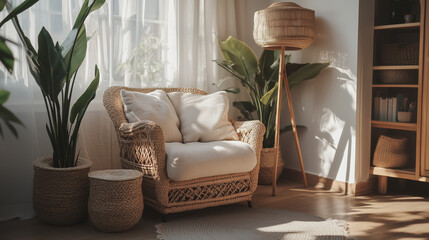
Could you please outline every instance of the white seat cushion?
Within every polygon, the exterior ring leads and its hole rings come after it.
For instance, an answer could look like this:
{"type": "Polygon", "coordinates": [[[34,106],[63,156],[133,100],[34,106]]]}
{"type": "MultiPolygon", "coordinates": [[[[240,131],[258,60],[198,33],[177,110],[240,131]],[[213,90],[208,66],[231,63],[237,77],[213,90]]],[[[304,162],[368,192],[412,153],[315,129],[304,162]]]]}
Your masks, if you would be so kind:
{"type": "Polygon", "coordinates": [[[162,90],[158,90],[148,93],[144,93],[121,90],[120,93],[123,101],[125,114],[129,123],[138,122],[144,120],[149,120],[153,121],[159,125],[163,131],[165,142],[182,142],[182,136],[179,130],[179,120],[174,108],[165,92],[162,90]]]}
{"type": "Polygon", "coordinates": [[[226,174],[249,172],[256,166],[257,160],[255,152],[249,144],[238,141],[215,141],[213,142],[207,142],[177,143],[166,143],[167,165],[167,174],[169,178],[175,181],[181,181],[190,180],[203,177],[216,176],[226,174]]]}
{"type": "Polygon", "coordinates": [[[180,120],[180,131],[183,137],[183,143],[202,141],[200,142],[205,142],[227,140],[238,140],[237,134],[232,124],[228,120],[229,100],[225,91],[222,91],[207,95],[201,95],[179,92],[166,93],[171,101],[180,120]]]}

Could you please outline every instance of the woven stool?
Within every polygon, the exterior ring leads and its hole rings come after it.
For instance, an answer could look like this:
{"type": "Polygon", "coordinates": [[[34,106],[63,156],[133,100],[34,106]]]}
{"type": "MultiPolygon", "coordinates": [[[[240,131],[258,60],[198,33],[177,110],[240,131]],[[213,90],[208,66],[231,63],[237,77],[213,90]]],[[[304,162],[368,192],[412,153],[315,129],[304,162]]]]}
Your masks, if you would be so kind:
{"type": "Polygon", "coordinates": [[[90,172],[88,175],[90,179],[90,190],[88,206],[89,216],[91,221],[98,230],[106,232],[116,232],[125,231],[133,227],[141,218],[143,210],[143,199],[141,183],[143,174],[137,170],[116,169],[112,170],[103,170],[90,172]]]}

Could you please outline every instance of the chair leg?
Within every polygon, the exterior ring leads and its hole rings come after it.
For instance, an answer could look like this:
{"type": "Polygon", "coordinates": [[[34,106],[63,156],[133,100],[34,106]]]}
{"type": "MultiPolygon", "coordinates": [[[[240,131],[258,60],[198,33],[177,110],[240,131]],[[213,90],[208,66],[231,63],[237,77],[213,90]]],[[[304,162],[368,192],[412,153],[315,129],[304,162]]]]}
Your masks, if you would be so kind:
{"type": "Polygon", "coordinates": [[[248,201],[247,202],[249,208],[253,208],[252,202],[250,200],[248,201]]]}
{"type": "Polygon", "coordinates": [[[167,218],[168,214],[163,214],[161,218],[162,222],[165,223],[167,222],[167,218]]]}

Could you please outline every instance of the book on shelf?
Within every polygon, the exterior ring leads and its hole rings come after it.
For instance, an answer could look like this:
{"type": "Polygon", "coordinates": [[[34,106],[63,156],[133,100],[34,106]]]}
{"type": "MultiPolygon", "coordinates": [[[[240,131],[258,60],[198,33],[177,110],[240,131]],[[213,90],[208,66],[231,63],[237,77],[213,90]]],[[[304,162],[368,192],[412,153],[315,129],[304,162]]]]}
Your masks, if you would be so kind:
{"type": "Polygon", "coordinates": [[[395,97],[393,98],[392,99],[392,109],[393,107],[392,115],[391,120],[392,118],[392,122],[397,122],[397,98],[395,97]]]}
{"type": "Polygon", "coordinates": [[[387,98],[387,121],[391,122],[392,120],[393,112],[392,114],[393,110],[393,103],[392,98],[387,98]]]}
{"type": "Polygon", "coordinates": [[[398,103],[398,99],[395,97],[387,98],[379,97],[375,97],[374,100],[374,106],[373,119],[375,120],[384,121],[395,122],[397,121],[398,103]]]}

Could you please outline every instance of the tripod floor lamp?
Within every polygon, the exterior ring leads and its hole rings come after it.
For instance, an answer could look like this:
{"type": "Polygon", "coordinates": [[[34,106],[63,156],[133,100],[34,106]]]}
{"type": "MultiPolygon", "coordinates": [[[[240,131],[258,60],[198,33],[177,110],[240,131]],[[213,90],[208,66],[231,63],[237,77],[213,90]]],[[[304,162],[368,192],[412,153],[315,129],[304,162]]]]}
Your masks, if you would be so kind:
{"type": "MultiPolygon", "coordinates": [[[[294,3],[288,2],[279,2],[271,5],[267,8],[256,12],[254,16],[254,28],[253,35],[256,43],[264,48],[274,50],[280,50],[280,63],[279,72],[276,117],[275,148],[280,151],[279,139],[280,135],[280,119],[282,91],[283,83],[285,87],[291,119],[291,123],[299,159],[305,187],[307,187],[307,183],[302,156],[300,145],[296,128],[296,124],[292,105],[288,80],[285,65],[285,50],[299,50],[309,46],[314,41],[314,24],[315,14],[313,10],[303,8],[294,3]]],[[[274,171],[272,185],[273,183],[272,195],[276,196],[276,177],[278,161],[278,154],[276,154],[276,158],[273,171],[274,171]]]]}

